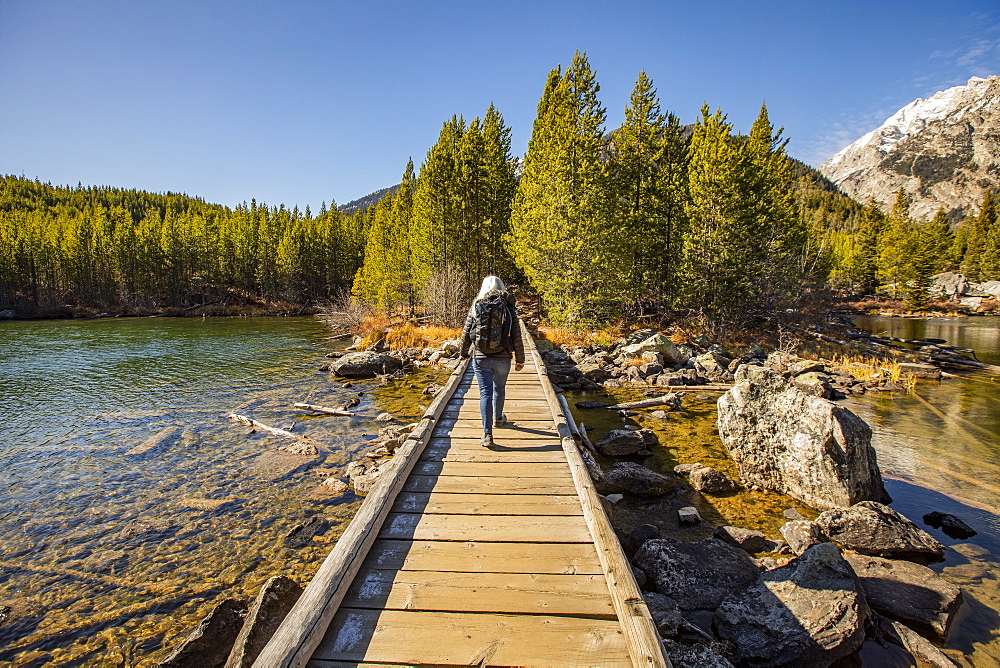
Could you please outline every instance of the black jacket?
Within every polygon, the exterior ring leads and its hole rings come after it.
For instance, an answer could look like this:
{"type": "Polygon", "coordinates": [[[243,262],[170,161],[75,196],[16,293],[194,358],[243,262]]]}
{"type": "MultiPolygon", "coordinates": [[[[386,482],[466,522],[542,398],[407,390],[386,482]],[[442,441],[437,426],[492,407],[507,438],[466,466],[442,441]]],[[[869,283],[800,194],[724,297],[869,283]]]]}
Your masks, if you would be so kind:
{"type": "MultiPolygon", "coordinates": [[[[461,347],[460,351],[462,357],[472,356],[476,358],[511,359],[512,353],[516,363],[524,364],[524,348],[521,333],[520,323],[516,314],[514,296],[506,292],[499,292],[505,299],[511,324],[510,341],[513,352],[507,351],[491,355],[485,355],[475,346],[475,331],[478,324],[474,302],[471,308],[465,322],[461,338],[461,347]]],[[[486,294],[487,298],[494,295],[498,291],[493,291],[486,294]]]]}

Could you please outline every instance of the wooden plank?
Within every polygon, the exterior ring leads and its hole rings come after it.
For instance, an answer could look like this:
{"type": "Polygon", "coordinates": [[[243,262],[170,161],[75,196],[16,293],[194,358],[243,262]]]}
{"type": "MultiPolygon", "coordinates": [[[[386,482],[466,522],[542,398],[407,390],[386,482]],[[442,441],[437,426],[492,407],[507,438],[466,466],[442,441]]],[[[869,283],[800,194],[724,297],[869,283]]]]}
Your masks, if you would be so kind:
{"type": "Polygon", "coordinates": [[[405,492],[424,492],[437,491],[453,493],[469,492],[495,494],[555,494],[559,495],[576,494],[576,489],[571,480],[561,477],[555,479],[533,478],[496,479],[498,478],[473,479],[451,476],[430,476],[410,475],[403,488],[405,492]]]}
{"type": "Polygon", "coordinates": [[[593,543],[529,543],[461,541],[406,541],[381,539],[374,542],[365,562],[365,567],[404,570],[435,570],[441,572],[496,572],[507,573],[604,574],[593,543]]]}
{"type": "Polygon", "coordinates": [[[428,424],[439,417],[447,401],[466,373],[467,362],[461,362],[424,415],[430,419],[424,420],[397,451],[376,485],[364,500],[355,516],[256,660],[255,665],[279,668],[304,665],[322,639],[352,581],[390,510],[431,434],[428,424]]]}
{"type": "Polygon", "coordinates": [[[473,614],[395,610],[382,611],[341,608],[314,656],[314,660],[364,661],[369,658],[412,665],[426,664],[523,666],[527,665],[571,667],[580,666],[631,666],[619,621],[533,615],[473,614]]]}
{"type": "Polygon", "coordinates": [[[392,511],[429,514],[475,514],[498,515],[582,515],[582,508],[579,499],[574,495],[495,495],[452,493],[413,493],[403,492],[397,498],[392,511]]]}
{"type": "Polygon", "coordinates": [[[421,460],[428,461],[496,462],[523,462],[527,463],[544,462],[554,463],[559,462],[565,463],[565,457],[560,450],[542,448],[531,450],[509,448],[501,450],[497,445],[489,449],[481,447],[478,441],[464,446],[442,446],[434,448],[428,447],[421,456],[421,460]]]}
{"type": "Polygon", "coordinates": [[[413,473],[419,475],[482,477],[506,478],[510,477],[533,478],[556,478],[565,474],[567,483],[572,480],[568,465],[564,462],[499,462],[489,463],[458,461],[420,461],[413,467],[413,473]]]}
{"type": "MultiPolygon", "coordinates": [[[[508,440],[529,441],[545,440],[552,441],[557,440],[553,430],[531,430],[527,428],[512,427],[493,431],[494,440],[502,437],[508,440]]],[[[462,438],[476,438],[481,437],[483,433],[481,425],[475,426],[449,428],[451,436],[462,438]]],[[[435,438],[442,436],[445,432],[441,430],[434,433],[435,438]]]]}
{"type": "Polygon", "coordinates": [[[566,461],[558,438],[554,437],[546,441],[533,440],[529,443],[513,438],[508,438],[503,430],[494,431],[494,448],[485,448],[480,445],[480,437],[465,437],[435,436],[430,439],[427,448],[440,450],[445,448],[456,450],[468,450],[509,454],[528,453],[556,452],[560,454],[561,461],[566,461]]]}
{"type": "Polygon", "coordinates": [[[571,615],[616,620],[616,614],[603,575],[567,575],[472,573],[441,573],[433,571],[399,571],[362,568],[341,605],[354,608],[523,614],[571,615]]]}
{"type": "Polygon", "coordinates": [[[592,540],[586,524],[581,518],[572,516],[517,516],[495,515],[425,515],[405,513],[390,513],[378,534],[379,538],[406,540],[441,540],[466,541],[471,536],[482,542],[498,541],[504,542],[588,542],[592,540]]]}

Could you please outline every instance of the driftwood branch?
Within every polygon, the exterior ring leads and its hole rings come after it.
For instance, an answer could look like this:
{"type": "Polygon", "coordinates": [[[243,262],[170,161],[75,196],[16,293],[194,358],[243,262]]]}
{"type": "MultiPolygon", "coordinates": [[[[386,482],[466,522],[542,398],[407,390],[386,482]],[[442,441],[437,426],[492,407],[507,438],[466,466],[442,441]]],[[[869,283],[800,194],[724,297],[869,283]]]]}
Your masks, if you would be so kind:
{"type": "Polygon", "coordinates": [[[313,441],[307,437],[290,432],[279,428],[275,428],[243,415],[232,413],[227,416],[230,419],[268,433],[299,441],[295,446],[281,446],[277,449],[295,454],[312,455],[318,454],[318,449],[313,441]]]}
{"type": "Polygon", "coordinates": [[[684,392],[674,393],[673,392],[660,397],[656,397],[639,401],[618,404],[606,407],[609,410],[621,410],[650,407],[655,406],[666,406],[674,410],[680,410],[681,406],[681,398],[684,392]]]}
{"type": "Polygon", "coordinates": [[[340,409],[326,407],[304,403],[295,403],[294,407],[302,410],[340,416],[354,416],[354,413],[340,409]]]}

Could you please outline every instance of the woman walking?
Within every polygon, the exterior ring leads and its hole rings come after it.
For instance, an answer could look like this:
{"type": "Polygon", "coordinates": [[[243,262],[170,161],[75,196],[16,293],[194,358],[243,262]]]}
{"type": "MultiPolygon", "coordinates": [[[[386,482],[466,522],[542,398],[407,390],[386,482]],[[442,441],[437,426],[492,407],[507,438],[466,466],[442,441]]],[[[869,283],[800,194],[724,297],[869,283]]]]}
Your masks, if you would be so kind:
{"type": "Polygon", "coordinates": [[[483,426],[482,447],[493,446],[492,428],[502,426],[507,420],[503,410],[505,399],[505,385],[510,371],[512,356],[515,363],[514,370],[521,371],[524,363],[524,351],[520,328],[514,306],[515,300],[498,277],[491,275],[484,278],[480,291],[469,312],[463,329],[461,343],[461,357],[466,358],[471,357],[480,392],[480,407],[483,426]]]}

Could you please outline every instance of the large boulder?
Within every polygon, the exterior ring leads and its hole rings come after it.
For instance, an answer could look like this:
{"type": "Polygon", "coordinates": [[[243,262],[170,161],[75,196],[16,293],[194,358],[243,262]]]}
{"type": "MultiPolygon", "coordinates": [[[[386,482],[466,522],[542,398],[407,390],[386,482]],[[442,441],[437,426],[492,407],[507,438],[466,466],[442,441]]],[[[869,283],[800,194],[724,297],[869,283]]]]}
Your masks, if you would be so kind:
{"type": "Polygon", "coordinates": [[[625,456],[637,453],[646,447],[646,441],[642,434],[635,431],[623,429],[613,429],[604,437],[594,443],[595,448],[602,454],[608,456],[625,456]]]}
{"type": "Polygon", "coordinates": [[[847,553],[845,557],[860,580],[869,605],[873,610],[937,639],[942,642],[946,639],[951,622],[962,602],[962,594],[960,588],[946,581],[929,568],[912,562],[891,560],[859,554],[847,553]]]}
{"type": "Polygon", "coordinates": [[[942,272],[931,277],[932,283],[928,290],[931,297],[946,299],[951,300],[956,300],[965,293],[969,286],[967,279],[962,274],[955,272],[942,272]]]}
{"type": "Polygon", "coordinates": [[[925,563],[935,563],[943,560],[944,546],[901,514],[883,504],[871,501],[864,501],[847,508],[828,510],[818,515],[816,522],[826,536],[844,547],[864,554],[888,558],[903,559],[925,563]]]}
{"type": "Polygon", "coordinates": [[[402,362],[396,357],[372,351],[364,351],[345,355],[330,365],[330,370],[335,375],[348,378],[373,378],[380,374],[390,374],[402,368],[402,362]]]}
{"type": "Polygon", "coordinates": [[[829,401],[803,392],[789,383],[778,373],[766,367],[743,365],[738,369],[735,385],[718,400],[718,426],[721,438],[736,463],[743,483],[786,494],[818,509],[849,506],[862,500],[891,501],[884,487],[871,441],[871,428],[852,412],[829,401]]]}
{"type": "Polygon", "coordinates": [[[749,586],[757,580],[761,570],[747,552],[729,545],[715,538],[692,542],[682,542],[668,538],[646,540],[635,555],[633,563],[644,571],[657,592],[673,598],[683,610],[715,609],[725,597],[749,586]]]}
{"type": "Polygon", "coordinates": [[[623,346],[618,351],[634,357],[638,357],[647,352],[656,352],[661,354],[665,362],[672,364],[685,364],[690,356],[686,351],[679,348],[668,338],[661,334],[655,334],[639,342],[623,346]]]}
{"type": "Polygon", "coordinates": [[[678,485],[676,478],[665,476],[636,463],[630,462],[618,462],[611,465],[604,473],[604,484],[611,487],[616,491],[638,496],[651,497],[662,496],[671,492],[678,485]]]}
{"type": "Polygon", "coordinates": [[[713,623],[718,636],[735,646],[735,664],[749,666],[825,666],[856,651],[865,640],[866,626],[871,614],[857,579],[837,547],[828,542],[813,547],[786,565],[763,573],[752,586],[727,598],[716,610],[713,623]]]}

